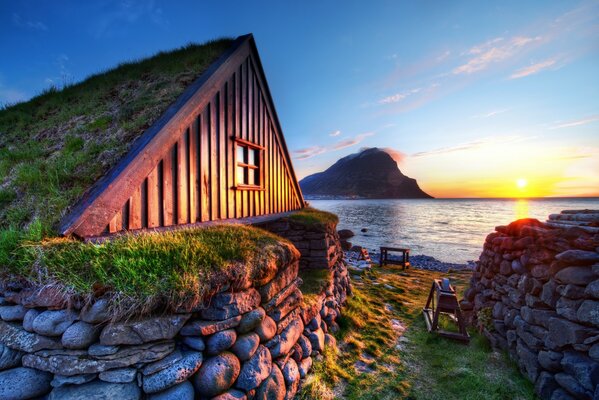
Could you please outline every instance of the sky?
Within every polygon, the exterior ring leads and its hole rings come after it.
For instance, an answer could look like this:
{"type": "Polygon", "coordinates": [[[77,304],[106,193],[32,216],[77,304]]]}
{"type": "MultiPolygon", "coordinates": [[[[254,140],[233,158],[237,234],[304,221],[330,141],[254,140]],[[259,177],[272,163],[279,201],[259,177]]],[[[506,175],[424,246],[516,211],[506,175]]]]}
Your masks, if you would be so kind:
{"type": "Polygon", "coordinates": [[[253,32],[298,179],[323,170],[342,157],[372,146],[389,149],[403,173],[418,180],[420,187],[435,197],[498,197],[599,196],[599,1],[367,1],[88,1],[0,1],[0,105],[29,99],[48,87],[73,83],[123,62],[192,43],[253,32]]]}

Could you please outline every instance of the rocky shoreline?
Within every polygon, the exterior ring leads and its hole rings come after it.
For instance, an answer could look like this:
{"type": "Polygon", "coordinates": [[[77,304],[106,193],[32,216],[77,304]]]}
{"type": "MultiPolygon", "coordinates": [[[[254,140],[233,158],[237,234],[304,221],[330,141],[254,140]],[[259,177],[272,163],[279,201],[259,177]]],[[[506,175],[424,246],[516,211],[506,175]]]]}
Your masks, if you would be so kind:
{"type": "MultiPolygon", "coordinates": [[[[446,272],[460,270],[474,270],[476,266],[475,261],[469,261],[466,263],[452,263],[441,261],[431,256],[423,255],[410,255],[410,266],[411,268],[442,272],[446,272]]],[[[344,259],[350,269],[356,269],[361,270],[369,268],[374,263],[378,263],[380,255],[379,253],[374,251],[369,254],[373,263],[369,263],[363,260],[360,260],[360,251],[354,251],[350,250],[344,252],[344,259]]],[[[400,260],[399,256],[389,255],[389,258],[393,260],[400,260]]]]}

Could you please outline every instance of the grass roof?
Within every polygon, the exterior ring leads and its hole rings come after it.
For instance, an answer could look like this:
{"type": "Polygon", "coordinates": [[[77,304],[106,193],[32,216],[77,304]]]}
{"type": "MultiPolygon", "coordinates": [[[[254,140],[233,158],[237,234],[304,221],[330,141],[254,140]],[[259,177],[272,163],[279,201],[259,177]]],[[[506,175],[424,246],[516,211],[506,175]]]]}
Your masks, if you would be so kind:
{"type": "Polygon", "coordinates": [[[244,287],[245,282],[263,279],[264,275],[300,256],[297,250],[287,241],[273,234],[258,228],[241,225],[224,224],[204,228],[186,229],[167,232],[144,232],[137,234],[126,234],[101,243],[82,242],[67,238],[42,239],[40,233],[32,234],[17,247],[10,263],[6,264],[0,258],[0,290],[16,285],[35,290],[50,287],[61,295],[65,304],[74,302],[85,303],[99,297],[109,298],[115,319],[158,312],[173,311],[181,306],[192,307],[199,305],[218,289],[228,285],[244,287]]]}
{"type": "Polygon", "coordinates": [[[61,89],[51,88],[31,100],[0,109],[0,230],[21,229],[38,220],[45,236],[53,236],[60,219],[88,188],[121,159],[133,143],[176,99],[196,79],[231,45],[232,39],[223,39],[201,44],[192,44],[170,52],[163,52],[146,59],[122,64],[114,69],[93,76],[79,83],[61,89]]]}

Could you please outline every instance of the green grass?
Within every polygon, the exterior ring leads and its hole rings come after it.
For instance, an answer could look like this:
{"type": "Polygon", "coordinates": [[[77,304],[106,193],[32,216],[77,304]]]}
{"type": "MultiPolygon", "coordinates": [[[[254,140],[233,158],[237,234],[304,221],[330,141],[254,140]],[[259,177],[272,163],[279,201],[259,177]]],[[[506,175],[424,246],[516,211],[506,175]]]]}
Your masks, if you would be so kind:
{"type": "Polygon", "coordinates": [[[86,243],[70,239],[57,238],[40,240],[42,232],[32,231],[25,237],[23,232],[13,231],[13,238],[2,238],[7,242],[15,239],[14,235],[22,235],[12,263],[0,270],[0,276],[5,283],[13,279],[24,279],[37,286],[56,285],[67,296],[78,296],[88,300],[94,293],[110,296],[117,318],[132,311],[138,314],[172,310],[183,304],[190,307],[198,304],[220,287],[255,279],[276,262],[290,258],[293,250],[283,239],[261,229],[238,225],[220,225],[213,227],[158,233],[127,234],[99,244],[86,243]]]}
{"type": "Polygon", "coordinates": [[[492,351],[484,337],[473,331],[470,345],[465,345],[427,332],[421,312],[433,279],[448,276],[460,292],[467,286],[470,274],[466,272],[454,272],[443,275],[439,273],[420,270],[410,270],[404,274],[398,267],[376,268],[361,275],[361,280],[353,280],[355,294],[343,309],[340,324],[341,329],[336,335],[340,351],[325,353],[322,361],[315,363],[314,374],[306,379],[301,395],[302,399],[435,399],[535,399],[532,384],[523,377],[505,354],[492,351]],[[403,332],[393,329],[392,319],[400,321],[407,329],[403,332]]]}
{"type": "Polygon", "coordinates": [[[222,39],[201,45],[192,44],[173,51],[160,53],[147,59],[122,64],[116,68],[93,76],[79,83],[59,89],[52,87],[31,100],[0,109],[0,219],[0,230],[23,229],[35,220],[42,224],[44,232],[51,236],[55,231],[59,220],[87,189],[121,159],[136,138],[140,136],[209,65],[231,45],[231,39],[222,39]]]}
{"type": "Polygon", "coordinates": [[[333,223],[338,223],[338,216],[332,213],[315,209],[311,207],[306,207],[293,213],[289,218],[303,224],[308,226],[313,225],[321,225],[333,223]]]}
{"type": "Polygon", "coordinates": [[[333,272],[327,269],[303,269],[299,271],[299,276],[303,281],[301,288],[305,305],[309,306],[314,304],[320,297],[333,280],[333,272]]]}

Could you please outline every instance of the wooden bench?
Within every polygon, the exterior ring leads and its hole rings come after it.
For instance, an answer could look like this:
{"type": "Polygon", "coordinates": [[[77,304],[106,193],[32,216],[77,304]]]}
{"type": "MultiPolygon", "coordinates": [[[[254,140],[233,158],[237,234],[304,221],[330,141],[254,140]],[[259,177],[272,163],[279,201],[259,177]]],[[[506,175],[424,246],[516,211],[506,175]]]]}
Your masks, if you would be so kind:
{"type": "Polygon", "coordinates": [[[380,247],[380,256],[379,265],[382,266],[385,264],[390,264],[401,265],[405,269],[410,267],[409,257],[410,249],[406,248],[384,247],[380,247]],[[402,253],[402,261],[397,260],[389,259],[389,252],[397,252],[402,253]]]}

